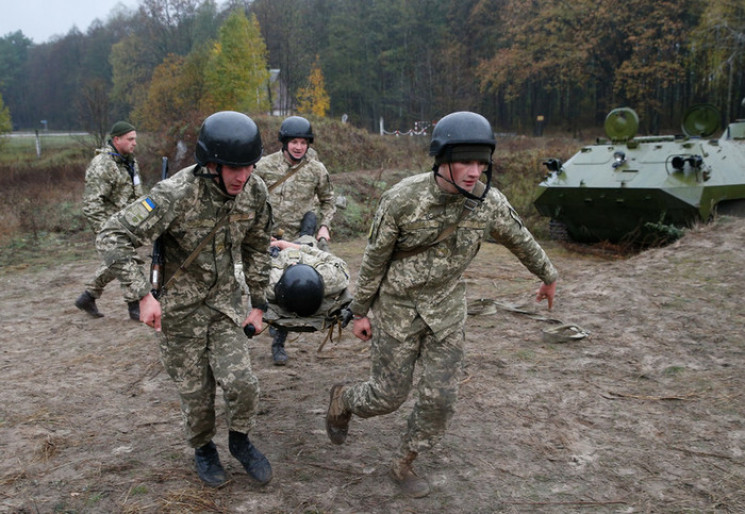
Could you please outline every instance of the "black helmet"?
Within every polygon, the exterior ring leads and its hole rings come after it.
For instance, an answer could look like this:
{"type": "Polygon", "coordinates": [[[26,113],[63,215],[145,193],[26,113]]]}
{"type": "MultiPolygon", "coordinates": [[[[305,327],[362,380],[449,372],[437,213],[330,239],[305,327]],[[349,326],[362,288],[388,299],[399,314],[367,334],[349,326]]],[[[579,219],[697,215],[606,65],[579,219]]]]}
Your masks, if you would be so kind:
{"type": "Polygon", "coordinates": [[[259,130],[255,122],[245,114],[233,111],[222,111],[213,114],[205,119],[200,129],[195,154],[196,160],[202,167],[211,162],[234,167],[250,166],[254,164],[262,157],[263,147],[259,130]]]}
{"type": "Polygon", "coordinates": [[[469,147],[468,156],[478,160],[491,161],[491,155],[496,145],[493,131],[490,124],[481,114],[465,111],[450,113],[437,122],[432,133],[429,155],[435,156],[438,162],[448,162],[456,160],[449,157],[454,146],[462,146],[469,147]],[[485,146],[489,148],[479,148],[485,146]]]}
{"type": "Polygon", "coordinates": [[[287,267],[274,288],[276,303],[285,310],[296,314],[302,317],[313,315],[320,307],[324,296],[324,286],[322,278],[315,268],[306,264],[298,263],[287,267]]]}
{"type": "Polygon", "coordinates": [[[281,125],[278,134],[278,140],[284,144],[293,139],[298,138],[304,138],[308,140],[309,144],[313,143],[314,137],[310,122],[305,118],[298,116],[292,116],[285,119],[281,125]]]}

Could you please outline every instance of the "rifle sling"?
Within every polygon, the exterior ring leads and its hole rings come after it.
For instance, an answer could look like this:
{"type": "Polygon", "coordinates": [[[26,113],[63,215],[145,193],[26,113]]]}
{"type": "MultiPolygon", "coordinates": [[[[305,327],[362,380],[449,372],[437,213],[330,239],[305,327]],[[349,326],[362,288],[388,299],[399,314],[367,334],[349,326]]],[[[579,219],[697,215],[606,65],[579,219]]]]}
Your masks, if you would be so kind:
{"type": "Polygon", "coordinates": [[[227,213],[219,220],[210,233],[205,236],[196,248],[184,261],[166,283],[162,288],[166,289],[170,283],[188,268],[208,242],[213,238],[219,229],[230,217],[230,213],[227,213]]]}
{"type": "MultiPolygon", "coordinates": [[[[463,206],[463,208],[456,221],[452,224],[446,226],[434,241],[428,245],[422,246],[408,250],[399,250],[394,252],[391,257],[391,261],[398,260],[416,255],[425,251],[433,247],[450,236],[457,228],[461,220],[470,212],[480,205],[480,201],[467,198],[463,206]]],[[[486,186],[481,182],[477,182],[472,193],[476,196],[480,196],[483,192],[486,186]]]]}
{"type": "Polygon", "coordinates": [[[307,164],[308,160],[307,159],[296,168],[286,173],[285,175],[270,186],[268,186],[268,191],[271,192],[279,186],[290,178],[295,174],[302,168],[307,164]]]}

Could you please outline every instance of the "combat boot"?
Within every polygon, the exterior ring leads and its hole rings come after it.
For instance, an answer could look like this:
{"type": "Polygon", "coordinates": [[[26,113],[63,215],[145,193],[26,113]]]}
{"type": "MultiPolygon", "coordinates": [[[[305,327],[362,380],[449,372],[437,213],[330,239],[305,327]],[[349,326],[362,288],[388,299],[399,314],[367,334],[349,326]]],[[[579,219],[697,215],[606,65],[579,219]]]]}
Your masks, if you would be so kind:
{"type": "Polygon", "coordinates": [[[75,304],[77,308],[86,312],[92,316],[97,318],[105,316],[101,313],[100,313],[96,305],[95,298],[86,290],[76,299],[75,304]]]}
{"type": "Polygon", "coordinates": [[[247,434],[242,433],[235,431],[229,431],[229,449],[232,455],[242,464],[248,475],[261,485],[269,484],[272,477],[272,471],[271,466],[268,460],[248,439],[247,434]]]}
{"type": "Polygon", "coordinates": [[[132,302],[128,302],[128,307],[129,315],[131,319],[136,321],[140,321],[140,314],[139,303],[138,301],[134,301],[132,302]]]}
{"type": "Polygon", "coordinates": [[[285,341],[287,337],[287,331],[274,329],[270,333],[273,331],[273,336],[274,336],[271,349],[274,365],[281,366],[286,365],[288,358],[285,348],[285,341]]]}
{"type": "Polygon", "coordinates": [[[326,418],[326,423],[327,435],[334,444],[340,445],[345,442],[348,432],[348,427],[352,414],[343,404],[342,395],[344,388],[344,384],[335,384],[330,391],[330,401],[326,418]]]}
{"type": "Polygon", "coordinates": [[[418,453],[410,451],[404,457],[395,459],[391,468],[391,475],[393,479],[399,486],[404,494],[413,498],[420,498],[426,496],[430,493],[430,486],[426,479],[420,477],[412,470],[412,464],[418,453]]]}
{"type": "Polygon", "coordinates": [[[220,462],[215,443],[211,441],[204,446],[195,449],[195,464],[198,475],[203,482],[212,487],[219,487],[223,485],[228,481],[223,467],[220,462]]]}

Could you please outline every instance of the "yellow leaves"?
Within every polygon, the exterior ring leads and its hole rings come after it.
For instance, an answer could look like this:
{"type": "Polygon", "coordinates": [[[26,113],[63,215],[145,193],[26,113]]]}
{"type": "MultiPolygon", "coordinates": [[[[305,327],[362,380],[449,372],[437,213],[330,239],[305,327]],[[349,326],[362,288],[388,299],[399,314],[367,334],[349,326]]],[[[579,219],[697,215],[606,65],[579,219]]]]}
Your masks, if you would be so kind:
{"type": "Polygon", "coordinates": [[[330,98],[325,88],[325,82],[319,62],[319,56],[317,54],[308,79],[308,86],[299,89],[297,96],[299,114],[314,115],[320,117],[324,117],[330,108],[330,98]]]}

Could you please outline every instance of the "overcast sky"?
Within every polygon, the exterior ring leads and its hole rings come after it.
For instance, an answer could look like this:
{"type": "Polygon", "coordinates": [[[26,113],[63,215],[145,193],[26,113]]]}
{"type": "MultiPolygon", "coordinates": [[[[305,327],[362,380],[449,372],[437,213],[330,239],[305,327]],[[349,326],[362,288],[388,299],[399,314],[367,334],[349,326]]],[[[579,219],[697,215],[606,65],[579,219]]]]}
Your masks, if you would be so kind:
{"type": "Polygon", "coordinates": [[[136,8],[139,4],[139,0],[0,0],[0,38],[21,29],[22,33],[36,44],[48,42],[52,36],[65,36],[74,25],[78,28],[84,34],[93,20],[97,18],[104,22],[115,7],[119,4],[130,10],[136,8]]]}

